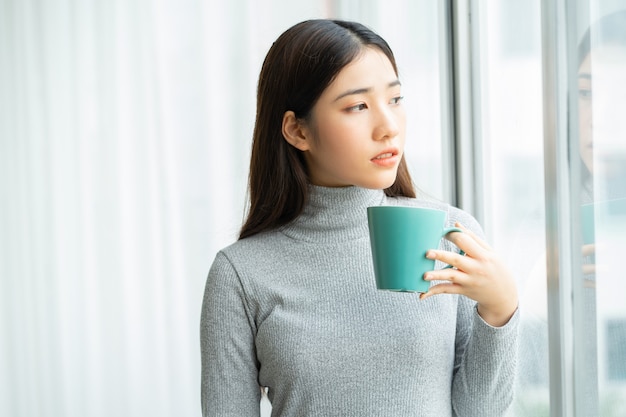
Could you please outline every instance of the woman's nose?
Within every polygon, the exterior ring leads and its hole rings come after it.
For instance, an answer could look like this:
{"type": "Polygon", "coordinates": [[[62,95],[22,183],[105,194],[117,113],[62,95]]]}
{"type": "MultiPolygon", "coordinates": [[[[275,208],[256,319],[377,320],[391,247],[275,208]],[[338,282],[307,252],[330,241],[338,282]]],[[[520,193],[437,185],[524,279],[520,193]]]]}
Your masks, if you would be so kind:
{"type": "Polygon", "coordinates": [[[399,120],[401,116],[395,112],[390,108],[381,108],[376,113],[375,127],[373,133],[373,140],[380,140],[389,139],[397,136],[400,132],[400,126],[401,120],[399,120]]]}

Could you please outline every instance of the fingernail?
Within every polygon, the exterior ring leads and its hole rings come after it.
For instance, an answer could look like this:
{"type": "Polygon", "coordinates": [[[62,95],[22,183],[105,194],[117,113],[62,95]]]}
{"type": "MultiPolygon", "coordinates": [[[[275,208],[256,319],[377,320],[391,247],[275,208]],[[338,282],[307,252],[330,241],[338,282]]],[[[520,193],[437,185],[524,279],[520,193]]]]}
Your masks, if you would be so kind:
{"type": "Polygon", "coordinates": [[[427,281],[432,279],[432,276],[429,274],[425,274],[424,276],[424,280],[426,280],[427,281]]]}
{"type": "Polygon", "coordinates": [[[426,253],[426,257],[429,259],[435,259],[435,253],[433,251],[429,251],[426,253]]]}

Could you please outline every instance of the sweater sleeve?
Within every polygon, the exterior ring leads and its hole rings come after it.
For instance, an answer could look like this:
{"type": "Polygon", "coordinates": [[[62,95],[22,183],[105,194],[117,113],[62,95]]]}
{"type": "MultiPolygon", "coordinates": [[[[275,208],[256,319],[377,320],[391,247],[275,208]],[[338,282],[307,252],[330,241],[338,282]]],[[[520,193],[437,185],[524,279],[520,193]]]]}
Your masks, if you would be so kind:
{"type": "Polygon", "coordinates": [[[247,298],[235,269],[221,251],[216,257],[208,275],[202,306],[200,335],[201,347],[201,396],[203,417],[240,417],[260,415],[260,388],[258,382],[258,370],[254,345],[255,323],[247,302],[247,298]]]}
{"type": "Polygon", "coordinates": [[[501,327],[494,327],[485,322],[478,313],[474,301],[460,296],[459,303],[457,341],[457,355],[452,390],[452,405],[456,416],[479,416],[483,417],[504,415],[513,400],[514,387],[517,359],[517,333],[519,317],[517,310],[507,324],[501,327]]]}
{"type": "MultiPolygon", "coordinates": [[[[517,363],[517,353],[519,317],[518,309],[506,325],[499,327],[494,327],[485,322],[478,313],[476,302],[460,295],[457,316],[456,354],[452,392],[452,406],[456,416],[468,417],[479,416],[484,417],[504,415],[513,400],[517,363]]],[[[473,217],[457,211],[457,219],[484,239],[484,231],[473,217]]]]}

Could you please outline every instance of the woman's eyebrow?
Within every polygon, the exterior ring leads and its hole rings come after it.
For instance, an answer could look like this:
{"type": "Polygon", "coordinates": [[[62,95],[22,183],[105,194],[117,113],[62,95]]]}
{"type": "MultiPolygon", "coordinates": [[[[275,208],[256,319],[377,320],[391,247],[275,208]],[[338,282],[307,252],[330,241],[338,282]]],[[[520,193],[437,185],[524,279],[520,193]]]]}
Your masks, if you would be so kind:
{"type": "MultiPolygon", "coordinates": [[[[352,89],[348,90],[336,97],[334,101],[337,101],[344,97],[352,95],[365,94],[371,92],[373,88],[371,87],[363,87],[365,88],[360,88],[352,89]]],[[[397,79],[393,81],[389,83],[388,82],[387,88],[390,88],[401,85],[401,82],[397,79]]]]}

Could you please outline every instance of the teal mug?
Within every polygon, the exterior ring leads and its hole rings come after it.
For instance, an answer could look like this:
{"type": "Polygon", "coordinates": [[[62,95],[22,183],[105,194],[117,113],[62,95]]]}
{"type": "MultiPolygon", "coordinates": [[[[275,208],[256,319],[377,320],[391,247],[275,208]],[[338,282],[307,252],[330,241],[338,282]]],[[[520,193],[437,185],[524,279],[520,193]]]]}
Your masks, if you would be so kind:
{"type": "Polygon", "coordinates": [[[620,197],[619,199],[603,200],[581,205],[581,227],[583,244],[591,244],[595,243],[595,233],[597,228],[607,229],[623,222],[626,218],[626,199],[620,197]]]}
{"type": "Polygon", "coordinates": [[[431,249],[437,249],[442,238],[450,232],[463,232],[457,227],[445,228],[447,213],[441,210],[425,208],[397,206],[378,206],[367,208],[368,223],[373,263],[377,288],[382,290],[427,293],[431,283],[423,279],[424,273],[433,270],[435,261],[425,257],[427,251],[431,249]]]}

